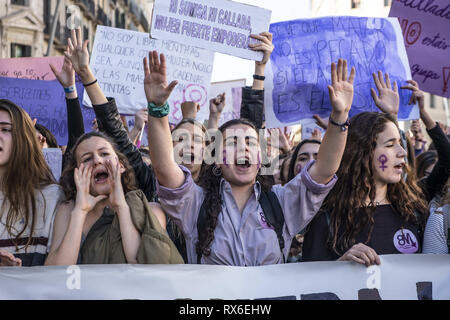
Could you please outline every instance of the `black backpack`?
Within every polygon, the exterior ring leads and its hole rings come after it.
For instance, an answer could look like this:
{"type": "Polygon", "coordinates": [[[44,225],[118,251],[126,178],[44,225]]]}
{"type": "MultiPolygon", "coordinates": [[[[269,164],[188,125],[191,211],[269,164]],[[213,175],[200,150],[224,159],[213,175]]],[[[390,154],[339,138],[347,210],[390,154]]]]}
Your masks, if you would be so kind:
{"type": "MultiPolygon", "coordinates": [[[[282,234],[282,230],[284,223],[284,217],[282,209],[278,199],[275,193],[271,191],[262,191],[259,200],[266,221],[269,225],[273,227],[275,232],[276,232],[279,244],[283,257],[283,263],[285,259],[283,252],[284,246],[284,240],[282,234]]],[[[197,222],[197,227],[198,233],[206,229],[206,215],[205,202],[203,202],[200,210],[197,222]]],[[[202,255],[201,254],[197,256],[197,263],[200,264],[201,259],[202,255]]]]}

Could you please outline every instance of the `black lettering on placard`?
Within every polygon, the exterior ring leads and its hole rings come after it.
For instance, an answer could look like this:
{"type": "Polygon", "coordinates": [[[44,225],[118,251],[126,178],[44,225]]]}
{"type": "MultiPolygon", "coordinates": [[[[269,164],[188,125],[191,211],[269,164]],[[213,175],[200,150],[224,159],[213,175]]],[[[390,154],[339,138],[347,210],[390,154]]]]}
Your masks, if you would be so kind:
{"type": "Polygon", "coordinates": [[[418,300],[433,300],[432,295],[432,282],[417,282],[416,285],[417,294],[418,300]]]}
{"type": "Polygon", "coordinates": [[[358,292],[358,300],[382,300],[378,291],[379,290],[375,288],[373,289],[369,289],[365,288],[367,289],[360,289],[358,292]]]}
{"type": "Polygon", "coordinates": [[[336,294],[329,292],[324,292],[322,293],[303,294],[300,295],[302,301],[303,300],[340,300],[338,296],[336,294]]]}

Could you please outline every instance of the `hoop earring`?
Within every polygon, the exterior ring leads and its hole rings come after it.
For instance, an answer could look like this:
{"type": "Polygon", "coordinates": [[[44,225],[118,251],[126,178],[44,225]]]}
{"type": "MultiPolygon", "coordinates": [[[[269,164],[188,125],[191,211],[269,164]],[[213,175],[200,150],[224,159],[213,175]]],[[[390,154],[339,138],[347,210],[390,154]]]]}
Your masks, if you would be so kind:
{"type": "Polygon", "coordinates": [[[222,175],[222,170],[221,168],[214,165],[212,169],[212,171],[214,175],[214,176],[219,177],[223,176],[222,175]]]}

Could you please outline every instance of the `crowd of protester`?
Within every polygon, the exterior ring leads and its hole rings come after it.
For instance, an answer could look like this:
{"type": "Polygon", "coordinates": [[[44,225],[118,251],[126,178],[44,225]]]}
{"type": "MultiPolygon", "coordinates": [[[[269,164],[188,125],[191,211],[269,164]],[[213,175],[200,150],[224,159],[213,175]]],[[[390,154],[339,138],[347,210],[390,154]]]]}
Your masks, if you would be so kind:
{"type": "Polygon", "coordinates": [[[79,30],[72,30],[61,71],[51,67],[67,98],[68,146],[59,146],[53,134],[12,101],[0,99],[0,266],[72,265],[77,264],[215,264],[237,266],[252,266],[309,261],[351,261],[368,266],[381,263],[380,254],[449,253],[450,203],[450,144],[445,127],[432,119],[425,107],[424,95],[415,81],[411,80],[401,86],[381,72],[374,73],[371,96],[380,112],[363,112],[348,118],[354,95],[354,81],[358,74],[343,58],[331,64],[331,82],[328,87],[331,111],[329,119],[315,118],[319,126],[326,130],[324,136],[316,129],[311,138],[301,140],[286,128],[266,129],[264,118],[264,72],[274,47],[271,34],[267,32],[251,36],[260,42],[250,47],[265,54],[261,62],[256,62],[253,86],[243,88],[240,118],[226,122],[219,127],[219,120],[227,98],[223,93],[210,101],[208,122],[202,123],[195,119],[200,106],[189,100],[182,104],[183,121],[170,125],[168,99],[178,82],[167,82],[165,55],[152,50],[144,61],[144,88],[149,107],[136,113],[134,128],[129,131],[119,112],[114,97],[106,97],[89,66],[89,49],[79,30]],[[421,120],[415,120],[407,132],[400,129],[397,119],[399,108],[399,90],[411,90],[410,104],[418,103],[421,120]],[[91,132],[86,133],[75,83],[78,74],[92,103],[96,118],[91,132]],[[56,181],[42,153],[42,148],[59,148],[63,150],[63,169],[60,180],[56,181]],[[144,127],[148,128],[148,146],[140,146],[144,127]],[[432,144],[428,148],[420,123],[425,127],[432,144]]]}

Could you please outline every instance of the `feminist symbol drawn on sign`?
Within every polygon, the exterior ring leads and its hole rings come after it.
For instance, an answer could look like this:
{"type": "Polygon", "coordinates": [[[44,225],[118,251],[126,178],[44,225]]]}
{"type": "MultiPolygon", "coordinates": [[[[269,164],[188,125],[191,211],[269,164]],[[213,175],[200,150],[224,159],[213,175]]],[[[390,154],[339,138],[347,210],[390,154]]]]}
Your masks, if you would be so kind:
{"type": "Polygon", "coordinates": [[[415,22],[411,22],[408,27],[408,22],[410,22],[406,19],[403,19],[401,25],[401,26],[405,40],[408,45],[413,45],[419,38],[420,37],[422,28],[420,23],[416,21],[415,22]]]}
{"type": "Polygon", "coordinates": [[[207,90],[203,86],[195,84],[190,84],[184,89],[183,94],[183,101],[192,101],[199,104],[200,106],[204,106],[207,100],[207,95],[208,97],[207,90]]]}
{"type": "Polygon", "coordinates": [[[443,93],[447,92],[448,87],[448,83],[450,79],[450,67],[443,67],[443,83],[444,81],[443,93]]]}
{"type": "Polygon", "coordinates": [[[383,153],[378,159],[381,163],[382,165],[380,167],[384,172],[384,168],[385,169],[388,167],[384,164],[387,162],[387,158],[383,153]]]}

